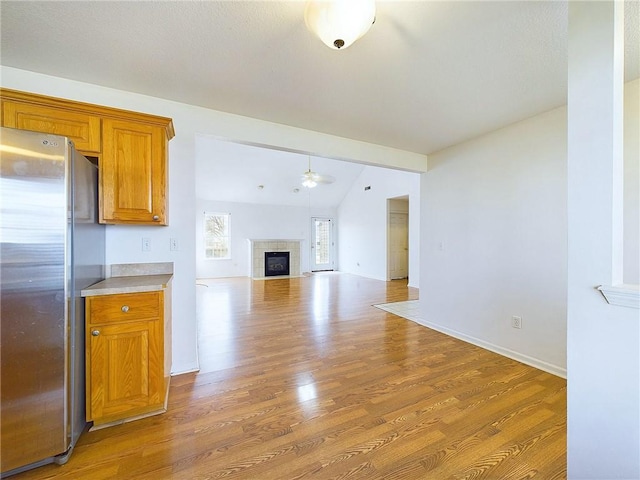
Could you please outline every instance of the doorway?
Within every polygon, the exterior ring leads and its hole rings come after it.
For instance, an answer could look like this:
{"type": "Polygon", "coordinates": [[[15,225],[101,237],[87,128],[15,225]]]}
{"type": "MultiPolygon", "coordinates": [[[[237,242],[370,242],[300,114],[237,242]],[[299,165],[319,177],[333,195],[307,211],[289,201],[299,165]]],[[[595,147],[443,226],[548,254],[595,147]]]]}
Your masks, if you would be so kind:
{"type": "Polygon", "coordinates": [[[319,271],[329,271],[333,270],[333,251],[334,245],[332,220],[329,218],[324,218],[312,217],[311,247],[311,255],[310,264],[312,272],[319,271]]]}
{"type": "Polygon", "coordinates": [[[408,278],[409,240],[408,230],[409,220],[409,203],[408,198],[404,197],[388,199],[388,259],[387,263],[388,275],[389,280],[408,278]]]}

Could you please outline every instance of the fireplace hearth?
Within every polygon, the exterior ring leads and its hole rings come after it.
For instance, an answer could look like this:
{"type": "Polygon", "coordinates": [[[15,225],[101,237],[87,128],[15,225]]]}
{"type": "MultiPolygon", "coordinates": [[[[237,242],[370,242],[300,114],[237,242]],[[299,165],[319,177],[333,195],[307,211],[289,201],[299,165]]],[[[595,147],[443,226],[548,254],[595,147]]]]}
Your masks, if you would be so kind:
{"type": "Polygon", "coordinates": [[[280,276],[290,276],[290,252],[279,252],[265,252],[265,271],[264,273],[265,277],[280,276]]]}

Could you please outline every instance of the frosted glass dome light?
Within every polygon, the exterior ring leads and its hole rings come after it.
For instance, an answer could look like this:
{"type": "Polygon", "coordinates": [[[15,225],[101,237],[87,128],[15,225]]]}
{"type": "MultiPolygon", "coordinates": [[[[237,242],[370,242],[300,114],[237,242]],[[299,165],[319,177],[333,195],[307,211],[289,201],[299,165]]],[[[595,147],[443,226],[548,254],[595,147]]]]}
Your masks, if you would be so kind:
{"type": "Polygon", "coordinates": [[[345,49],[364,35],[375,21],[375,0],[312,0],[307,3],[305,10],[305,22],[308,28],[313,32],[328,46],[333,49],[345,49]]]}

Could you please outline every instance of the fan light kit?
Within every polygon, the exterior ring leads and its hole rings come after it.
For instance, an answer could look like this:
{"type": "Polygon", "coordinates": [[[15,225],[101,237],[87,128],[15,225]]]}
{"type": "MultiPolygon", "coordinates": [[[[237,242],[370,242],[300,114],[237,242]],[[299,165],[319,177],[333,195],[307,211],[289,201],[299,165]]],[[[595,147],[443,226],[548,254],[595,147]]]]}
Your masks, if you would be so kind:
{"type": "Polygon", "coordinates": [[[316,173],[309,171],[304,174],[305,178],[303,180],[302,184],[304,187],[311,188],[317,186],[317,182],[313,179],[315,174],[316,173]]]}
{"type": "Polygon", "coordinates": [[[310,155],[308,158],[308,170],[303,174],[302,181],[302,185],[305,187],[309,188],[313,188],[318,185],[316,179],[317,175],[316,173],[311,171],[310,160],[310,155]]]}
{"type": "Polygon", "coordinates": [[[312,0],[307,3],[305,10],[305,22],[308,28],[313,32],[329,47],[333,49],[344,49],[348,47],[364,35],[375,21],[376,6],[374,0],[312,0]]]}
{"type": "Polygon", "coordinates": [[[307,188],[312,188],[316,187],[319,183],[326,184],[330,184],[334,182],[335,178],[330,175],[321,175],[311,170],[311,166],[310,162],[311,160],[309,155],[308,160],[308,169],[302,176],[302,185],[307,188]]]}

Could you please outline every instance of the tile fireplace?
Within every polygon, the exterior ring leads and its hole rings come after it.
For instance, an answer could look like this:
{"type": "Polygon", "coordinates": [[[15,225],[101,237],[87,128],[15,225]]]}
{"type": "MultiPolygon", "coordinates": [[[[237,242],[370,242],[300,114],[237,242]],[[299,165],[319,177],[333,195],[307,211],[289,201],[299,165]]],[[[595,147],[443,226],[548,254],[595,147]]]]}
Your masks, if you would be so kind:
{"type": "MultiPolygon", "coordinates": [[[[290,276],[301,276],[301,246],[302,240],[296,239],[249,239],[250,270],[249,274],[252,278],[261,279],[287,275],[290,276]],[[289,258],[288,261],[289,273],[281,273],[285,266],[276,266],[273,270],[277,272],[269,275],[266,274],[268,263],[267,253],[276,255],[272,258],[285,257],[281,254],[288,253],[289,258]]],[[[277,260],[277,265],[283,264],[282,260],[277,260]]]]}

